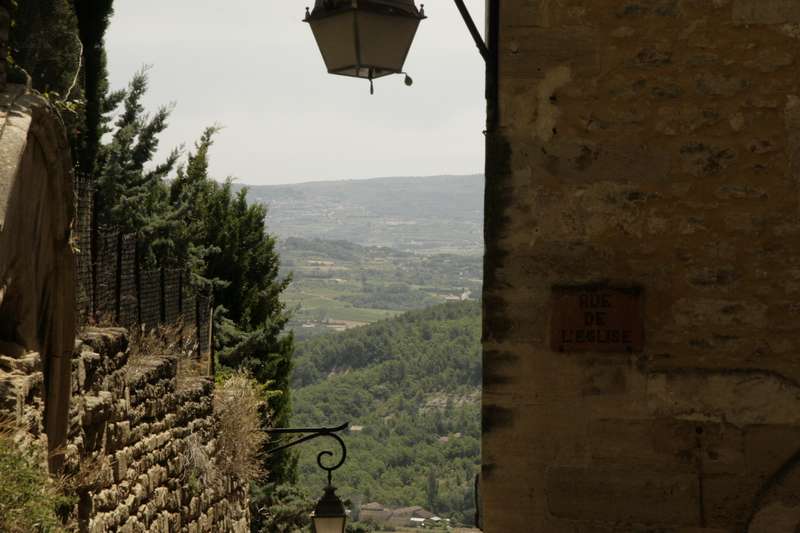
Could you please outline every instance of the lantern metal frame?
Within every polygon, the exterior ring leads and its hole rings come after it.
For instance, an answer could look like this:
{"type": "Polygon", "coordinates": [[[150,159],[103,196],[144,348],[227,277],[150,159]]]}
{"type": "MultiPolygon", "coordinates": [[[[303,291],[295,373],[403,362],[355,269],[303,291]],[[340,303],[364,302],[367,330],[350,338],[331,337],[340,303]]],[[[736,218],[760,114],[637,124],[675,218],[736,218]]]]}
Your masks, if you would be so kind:
{"type": "MultiPolygon", "coordinates": [[[[328,68],[328,73],[367,80],[372,84],[373,80],[395,74],[405,74],[399,69],[390,68],[386,65],[377,65],[364,63],[362,56],[361,38],[358,13],[371,13],[385,17],[416,20],[417,24],[426,18],[423,4],[418,10],[415,5],[413,11],[377,1],[369,0],[354,0],[345,2],[323,1],[324,10],[317,11],[316,6],[313,12],[306,6],[306,13],[303,21],[311,25],[318,21],[351,13],[353,14],[353,49],[355,53],[355,64],[341,65],[333,69],[328,68]],[[367,70],[367,76],[359,75],[362,70],[367,70]]],[[[402,57],[400,64],[404,64],[410,51],[410,45],[417,31],[415,26],[408,48],[402,57]]],[[[411,85],[411,79],[406,73],[406,85],[411,85]]],[[[323,57],[326,61],[325,51],[321,49],[323,57]]]]}
{"type": "MultiPolygon", "coordinates": [[[[370,94],[374,93],[373,80],[394,74],[405,74],[405,82],[409,87],[414,81],[401,69],[405,63],[417,30],[415,25],[409,44],[402,57],[399,68],[382,65],[364,64],[358,13],[371,13],[386,17],[416,20],[417,24],[426,18],[424,4],[417,8],[413,0],[408,7],[388,0],[316,0],[314,10],[307,7],[303,21],[310,25],[321,20],[353,13],[353,48],[355,62],[351,64],[331,66],[322,43],[318,42],[329,73],[362,79],[367,79],[370,83],[370,94]]],[[[463,0],[453,0],[487,67],[492,79],[487,76],[487,88],[495,83],[493,74],[496,69],[492,43],[493,34],[489,36],[489,44],[484,40],[463,0]]],[[[495,12],[499,5],[496,0],[489,0],[489,21],[490,31],[494,31],[495,12]]]]}

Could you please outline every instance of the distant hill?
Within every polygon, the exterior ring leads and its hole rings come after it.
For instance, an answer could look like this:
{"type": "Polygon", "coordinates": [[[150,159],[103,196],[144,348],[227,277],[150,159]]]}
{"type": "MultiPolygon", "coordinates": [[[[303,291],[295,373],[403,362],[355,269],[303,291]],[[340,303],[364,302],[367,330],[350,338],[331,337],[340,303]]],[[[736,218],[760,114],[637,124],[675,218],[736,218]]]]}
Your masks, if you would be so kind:
{"type": "MultiPolygon", "coordinates": [[[[395,508],[418,505],[457,522],[470,524],[474,515],[474,479],[480,464],[481,311],[479,302],[454,302],[408,313],[345,332],[323,336],[297,344],[292,397],[294,426],[320,426],[350,421],[352,430],[344,436],[349,450],[347,463],[333,475],[341,496],[353,502],[354,514],[360,504],[377,501],[395,508]]],[[[299,481],[310,493],[316,493],[323,484],[322,474],[315,461],[317,453],[330,443],[321,439],[300,450],[299,481]]]]}
{"type": "Polygon", "coordinates": [[[441,253],[480,254],[482,250],[483,195],[484,180],[482,175],[462,176],[401,177],[307,183],[270,186],[248,186],[251,198],[269,206],[268,229],[280,238],[297,237],[310,239],[343,240],[366,246],[387,246],[398,250],[428,253],[441,253]]]}

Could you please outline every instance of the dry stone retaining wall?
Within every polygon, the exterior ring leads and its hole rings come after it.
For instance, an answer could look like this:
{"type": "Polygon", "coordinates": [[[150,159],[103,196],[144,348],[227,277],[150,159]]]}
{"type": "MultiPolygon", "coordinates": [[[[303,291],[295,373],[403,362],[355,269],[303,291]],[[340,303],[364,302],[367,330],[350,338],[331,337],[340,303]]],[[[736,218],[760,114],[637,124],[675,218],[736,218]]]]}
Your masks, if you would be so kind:
{"type": "Polygon", "coordinates": [[[214,475],[203,468],[203,457],[214,458],[216,427],[213,414],[213,382],[211,378],[177,378],[177,357],[171,355],[131,357],[124,329],[87,329],[77,344],[73,360],[73,402],[71,406],[67,466],[88,482],[80,488],[79,517],[82,531],[97,532],[113,531],[196,532],[249,532],[248,489],[237,481],[223,475],[214,475]]]}
{"type": "MultiPolygon", "coordinates": [[[[71,397],[63,474],[80,498],[75,511],[79,531],[97,533],[111,531],[168,533],[249,532],[249,488],[236,479],[207,467],[214,462],[217,430],[213,409],[214,384],[211,377],[178,377],[178,358],[173,355],[131,356],[125,329],[120,328],[88,328],[76,343],[71,362],[71,397]]],[[[24,440],[48,444],[43,429],[43,373],[39,353],[29,352],[0,356],[0,415],[17,423],[24,440]]],[[[9,352],[8,346],[2,345],[0,352],[9,352]]]]}

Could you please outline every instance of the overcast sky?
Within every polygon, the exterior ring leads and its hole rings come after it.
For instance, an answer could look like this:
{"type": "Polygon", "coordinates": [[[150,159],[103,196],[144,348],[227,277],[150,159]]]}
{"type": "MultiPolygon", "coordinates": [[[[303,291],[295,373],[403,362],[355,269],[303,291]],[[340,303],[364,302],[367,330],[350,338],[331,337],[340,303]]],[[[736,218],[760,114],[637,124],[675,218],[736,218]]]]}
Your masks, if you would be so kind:
{"type": "MultiPolygon", "coordinates": [[[[218,123],[224,126],[212,152],[211,172],[216,179],[231,175],[246,184],[273,184],[335,179],[479,173],[483,172],[485,111],[483,62],[451,0],[429,0],[424,5],[429,18],[423,21],[405,66],[415,83],[410,89],[399,75],[375,81],[375,96],[370,96],[367,81],[328,75],[308,25],[301,22],[307,0],[117,0],[107,39],[111,85],[116,88],[126,85],[132,74],[144,64],[150,65],[150,89],[145,103],[150,110],[173,101],[176,105],[168,129],[161,137],[161,157],[175,145],[191,146],[205,126],[218,123]]],[[[466,1],[479,27],[483,28],[484,0],[466,1]]]]}

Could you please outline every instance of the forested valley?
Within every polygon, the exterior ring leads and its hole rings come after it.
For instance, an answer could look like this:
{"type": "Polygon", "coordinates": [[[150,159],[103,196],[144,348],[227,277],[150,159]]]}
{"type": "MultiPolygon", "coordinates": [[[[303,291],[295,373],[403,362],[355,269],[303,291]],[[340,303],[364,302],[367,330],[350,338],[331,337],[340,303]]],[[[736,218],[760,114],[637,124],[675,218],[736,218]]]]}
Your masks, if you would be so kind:
{"type": "MultiPolygon", "coordinates": [[[[293,379],[293,425],[302,426],[349,421],[352,429],[345,437],[349,450],[347,463],[336,473],[334,481],[342,497],[350,500],[354,520],[358,523],[360,506],[374,502],[390,507],[420,506],[455,523],[471,524],[474,517],[474,479],[480,464],[480,395],[481,373],[480,340],[480,306],[478,302],[453,302],[405,314],[341,333],[332,334],[299,343],[296,349],[293,379]]],[[[298,482],[313,495],[324,483],[324,474],[316,465],[316,454],[330,444],[318,441],[300,452],[298,482]]]]}

